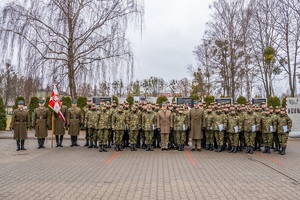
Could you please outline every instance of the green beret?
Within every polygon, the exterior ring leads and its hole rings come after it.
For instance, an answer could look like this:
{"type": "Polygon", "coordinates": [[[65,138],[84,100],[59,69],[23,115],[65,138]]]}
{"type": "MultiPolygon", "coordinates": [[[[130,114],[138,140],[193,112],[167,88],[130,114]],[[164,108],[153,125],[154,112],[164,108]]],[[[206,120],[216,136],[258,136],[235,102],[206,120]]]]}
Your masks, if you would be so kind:
{"type": "Polygon", "coordinates": [[[23,101],[19,101],[18,104],[19,105],[24,105],[24,102],[23,101]]]}
{"type": "Polygon", "coordinates": [[[72,100],[72,104],[77,104],[76,100],[72,100]]]}
{"type": "Polygon", "coordinates": [[[39,100],[39,104],[44,104],[46,102],[43,100],[39,100]]]}

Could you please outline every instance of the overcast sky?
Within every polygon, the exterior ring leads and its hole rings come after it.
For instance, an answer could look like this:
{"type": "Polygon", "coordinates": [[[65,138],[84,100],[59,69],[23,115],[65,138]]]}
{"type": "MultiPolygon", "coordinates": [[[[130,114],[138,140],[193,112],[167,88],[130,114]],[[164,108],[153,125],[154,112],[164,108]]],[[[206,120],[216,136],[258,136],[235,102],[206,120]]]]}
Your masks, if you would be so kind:
{"type": "Polygon", "coordinates": [[[194,47],[199,44],[204,32],[206,23],[210,18],[210,11],[209,6],[214,0],[145,0],[145,6],[144,27],[142,35],[139,31],[135,31],[135,33],[130,35],[130,40],[131,40],[135,56],[135,71],[134,80],[138,79],[140,80],[154,76],[162,78],[166,81],[173,79],[180,79],[186,77],[191,78],[187,71],[187,65],[190,64],[196,65],[195,57],[193,53],[194,47]]]}

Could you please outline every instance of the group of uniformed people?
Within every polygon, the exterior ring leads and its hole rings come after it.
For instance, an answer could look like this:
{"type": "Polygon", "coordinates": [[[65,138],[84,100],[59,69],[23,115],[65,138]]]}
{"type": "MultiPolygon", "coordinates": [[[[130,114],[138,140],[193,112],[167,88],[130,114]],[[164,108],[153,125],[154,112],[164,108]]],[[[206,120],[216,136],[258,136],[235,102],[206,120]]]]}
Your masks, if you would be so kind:
{"type": "MultiPolygon", "coordinates": [[[[284,155],[286,151],[287,139],[292,126],[292,121],[287,115],[285,109],[276,107],[274,114],[272,107],[267,108],[265,103],[261,107],[257,105],[240,105],[227,103],[224,105],[213,103],[208,106],[204,103],[200,102],[195,102],[194,108],[189,108],[187,104],[179,106],[174,103],[163,103],[161,109],[158,104],[144,103],[136,103],[130,107],[128,102],[117,106],[116,102],[107,102],[101,101],[98,109],[89,98],[82,112],[77,106],[76,101],[72,101],[72,107],[68,109],[62,104],[61,111],[66,118],[66,123],[63,122],[55,112],[54,133],[56,140],[56,147],[61,147],[66,128],[71,138],[71,146],[78,146],[77,140],[82,124],[85,128],[86,138],[86,147],[91,148],[99,148],[99,152],[105,152],[115,143],[115,151],[122,151],[125,146],[130,146],[131,151],[135,151],[139,148],[147,149],[145,151],[153,151],[153,148],[161,148],[162,151],[172,148],[182,152],[191,138],[192,142],[191,151],[201,151],[202,146],[211,151],[221,152],[227,148],[230,153],[236,153],[238,150],[243,151],[246,147],[246,153],[252,154],[254,150],[260,151],[261,147],[264,146],[264,153],[270,153],[271,148],[277,150],[279,154],[284,155]]],[[[19,102],[18,108],[15,110],[12,118],[11,127],[14,131],[14,137],[17,142],[17,151],[22,150],[26,150],[24,146],[24,140],[27,139],[27,130],[29,127],[29,120],[28,111],[23,109],[24,102],[19,102]]],[[[39,107],[34,110],[34,114],[32,122],[32,126],[35,130],[35,135],[38,140],[38,148],[44,148],[45,139],[48,135],[48,131],[51,118],[49,110],[44,107],[44,101],[40,100],[39,107]]]]}

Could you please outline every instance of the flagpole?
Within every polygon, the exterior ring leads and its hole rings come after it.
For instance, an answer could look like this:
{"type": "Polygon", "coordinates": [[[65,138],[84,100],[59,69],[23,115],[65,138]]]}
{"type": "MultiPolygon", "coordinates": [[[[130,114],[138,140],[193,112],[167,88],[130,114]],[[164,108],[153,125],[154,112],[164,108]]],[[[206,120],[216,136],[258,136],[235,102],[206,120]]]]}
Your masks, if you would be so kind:
{"type": "Polygon", "coordinates": [[[51,136],[52,134],[51,139],[51,148],[53,148],[53,144],[54,132],[54,124],[55,122],[54,111],[52,111],[52,132],[51,136]]]}

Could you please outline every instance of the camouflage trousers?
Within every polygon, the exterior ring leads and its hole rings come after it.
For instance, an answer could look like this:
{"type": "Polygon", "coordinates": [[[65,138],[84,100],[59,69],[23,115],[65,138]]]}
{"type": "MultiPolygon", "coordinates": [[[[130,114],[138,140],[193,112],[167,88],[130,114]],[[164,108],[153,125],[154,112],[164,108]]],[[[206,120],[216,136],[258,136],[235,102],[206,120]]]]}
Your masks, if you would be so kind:
{"type": "Polygon", "coordinates": [[[206,144],[210,144],[209,145],[214,143],[214,134],[212,130],[206,130],[206,144]]]}
{"type": "Polygon", "coordinates": [[[88,139],[91,141],[96,141],[97,139],[98,130],[94,128],[88,128],[88,139]]]}
{"type": "Polygon", "coordinates": [[[278,134],[279,142],[281,147],[286,147],[287,145],[288,135],[290,134],[286,133],[280,133],[278,134]]]}
{"type": "Polygon", "coordinates": [[[175,135],[176,141],[174,141],[178,144],[184,144],[185,140],[186,140],[185,131],[175,131],[175,135]]]}
{"type": "Polygon", "coordinates": [[[214,135],[216,139],[217,145],[219,146],[223,146],[224,142],[224,131],[214,131],[214,135]]]}
{"type": "Polygon", "coordinates": [[[245,138],[245,142],[248,147],[254,147],[255,144],[256,132],[246,131],[244,133],[245,138]]]}
{"type": "Polygon", "coordinates": [[[154,131],[145,131],[145,144],[152,144],[153,142],[154,131]]]}
{"type": "Polygon", "coordinates": [[[129,136],[130,144],[137,144],[137,139],[139,131],[137,130],[130,130],[129,132],[129,136]]]}
{"type": "Polygon", "coordinates": [[[108,143],[109,139],[109,133],[108,129],[101,129],[98,131],[98,135],[99,145],[106,145],[108,143]]]}
{"type": "Polygon", "coordinates": [[[273,137],[273,133],[262,133],[263,142],[265,146],[271,147],[272,145],[273,137]]]}
{"type": "Polygon", "coordinates": [[[119,145],[122,144],[123,134],[124,136],[124,131],[122,130],[116,130],[115,133],[115,144],[119,145]]]}
{"type": "Polygon", "coordinates": [[[229,138],[232,146],[238,146],[239,144],[239,133],[229,133],[229,138]]]}

